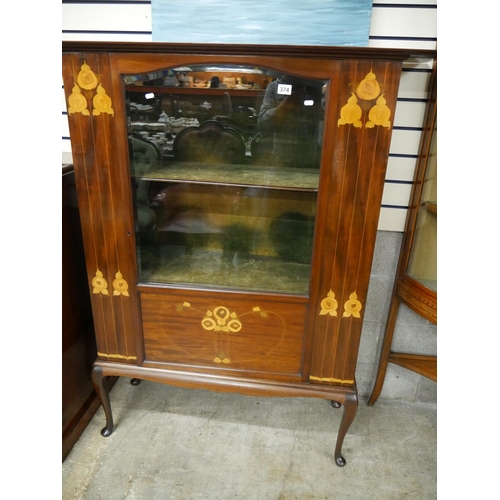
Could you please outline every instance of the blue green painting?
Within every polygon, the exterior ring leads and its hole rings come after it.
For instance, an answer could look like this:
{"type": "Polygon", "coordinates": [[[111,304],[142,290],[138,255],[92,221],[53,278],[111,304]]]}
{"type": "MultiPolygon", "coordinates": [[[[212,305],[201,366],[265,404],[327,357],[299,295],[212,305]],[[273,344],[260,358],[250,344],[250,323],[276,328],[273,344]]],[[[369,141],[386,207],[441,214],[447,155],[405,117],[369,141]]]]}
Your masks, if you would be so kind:
{"type": "Polygon", "coordinates": [[[152,33],[153,41],[160,42],[227,43],[287,45],[368,46],[372,6],[372,0],[274,0],[269,1],[257,0],[152,0],[152,33]]]}

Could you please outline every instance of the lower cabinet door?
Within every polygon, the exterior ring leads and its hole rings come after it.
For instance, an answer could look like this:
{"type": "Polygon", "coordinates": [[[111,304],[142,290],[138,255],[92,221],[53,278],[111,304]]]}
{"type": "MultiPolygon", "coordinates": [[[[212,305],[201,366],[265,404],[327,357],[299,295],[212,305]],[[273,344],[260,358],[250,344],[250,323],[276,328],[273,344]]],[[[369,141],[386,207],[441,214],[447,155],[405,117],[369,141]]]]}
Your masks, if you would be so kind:
{"type": "Polygon", "coordinates": [[[271,299],[260,295],[242,297],[236,294],[221,293],[185,292],[172,291],[165,293],[141,293],[141,302],[145,358],[145,362],[170,363],[228,370],[237,370],[267,372],[295,375],[294,380],[301,371],[304,340],[304,329],[308,299],[280,297],[271,299]]]}

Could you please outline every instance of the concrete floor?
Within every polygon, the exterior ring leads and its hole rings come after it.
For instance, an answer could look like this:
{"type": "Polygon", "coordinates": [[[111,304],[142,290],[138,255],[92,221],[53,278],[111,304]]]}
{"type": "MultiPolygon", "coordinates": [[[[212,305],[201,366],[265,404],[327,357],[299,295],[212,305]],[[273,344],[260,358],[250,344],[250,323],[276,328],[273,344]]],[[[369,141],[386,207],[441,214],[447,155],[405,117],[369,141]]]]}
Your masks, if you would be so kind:
{"type": "Polygon", "coordinates": [[[374,407],[368,407],[365,400],[360,400],[358,413],[344,441],[343,452],[347,464],[343,469],[335,466],[333,454],[342,409],[333,409],[326,400],[310,398],[264,398],[177,388],[145,381],[134,388],[126,378],[120,378],[110,393],[116,429],[110,437],[104,438],[99,434],[106,420],[101,407],[63,464],[63,500],[113,500],[118,499],[141,500],[187,499],[228,500],[302,500],[331,499],[382,500],[405,499],[425,500],[437,498],[437,469],[436,408],[432,406],[377,402],[374,407]]]}

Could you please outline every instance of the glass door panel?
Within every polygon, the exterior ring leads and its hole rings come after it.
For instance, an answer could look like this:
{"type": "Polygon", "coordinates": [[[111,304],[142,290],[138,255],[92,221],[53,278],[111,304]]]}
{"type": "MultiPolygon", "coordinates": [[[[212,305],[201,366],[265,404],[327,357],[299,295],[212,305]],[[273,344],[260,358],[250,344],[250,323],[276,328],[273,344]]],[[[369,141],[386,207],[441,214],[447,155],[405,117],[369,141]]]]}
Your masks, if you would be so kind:
{"type": "Polygon", "coordinates": [[[265,68],[225,65],[214,65],[164,69],[153,74],[125,76],[132,188],[134,193],[140,282],[299,294],[308,294],[320,165],[324,117],[324,96],[327,82],[278,73],[265,68]]]}
{"type": "Polygon", "coordinates": [[[407,271],[408,275],[428,288],[437,292],[437,120],[436,122],[431,141],[424,182],[422,189],[421,203],[419,208],[417,218],[407,271]]]}

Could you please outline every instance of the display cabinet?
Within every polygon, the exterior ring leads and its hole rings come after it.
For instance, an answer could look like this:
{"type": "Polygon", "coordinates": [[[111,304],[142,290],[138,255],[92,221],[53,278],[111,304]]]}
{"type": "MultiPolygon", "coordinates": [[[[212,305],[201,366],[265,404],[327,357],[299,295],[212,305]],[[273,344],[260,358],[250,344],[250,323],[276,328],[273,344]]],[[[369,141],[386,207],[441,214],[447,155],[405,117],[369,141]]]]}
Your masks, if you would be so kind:
{"type": "Polygon", "coordinates": [[[91,369],[96,356],[96,345],[93,331],[90,295],[87,286],[86,271],[77,200],[73,165],[63,165],[62,172],[62,338],[62,455],[63,461],[97,409],[99,403],[91,381],[91,369]]]}
{"type": "MultiPolygon", "coordinates": [[[[100,402],[91,380],[91,370],[97,355],[90,296],[87,286],[87,278],[73,164],[63,164],[62,169],[62,329],[62,361],[61,365],[62,397],[62,460],[64,461],[99,407],[100,402]]],[[[110,389],[116,381],[116,377],[111,377],[107,382],[110,389]]]]}
{"type": "Polygon", "coordinates": [[[427,355],[396,351],[392,349],[393,338],[399,309],[402,303],[432,323],[437,325],[437,64],[435,63],[430,82],[429,97],[421,140],[418,160],[416,168],[408,213],[400,253],[397,271],[381,351],[375,384],[368,402],[370,406],[376,402],[382,390],[387,370],[388,363],[393,363],[437,382],[437,355],[427,355]]]}
{"type": "Polygon", "coordinates": [[[295,47],[194,44],[63,42],[63,74],[98,352],[91,376],[106,413],[105,437],[114,430],[107,380],[108,376],[127,376],[135,383],[142,379],[181,386],[264,396],[309,396],[328,400],[344,408],[335,449],[336,464],[345,465],[341,446],[358,408],[355,369],[402,64],[411,54],[405,50],[317,47],[295,47]]]}

